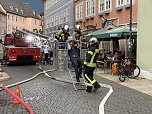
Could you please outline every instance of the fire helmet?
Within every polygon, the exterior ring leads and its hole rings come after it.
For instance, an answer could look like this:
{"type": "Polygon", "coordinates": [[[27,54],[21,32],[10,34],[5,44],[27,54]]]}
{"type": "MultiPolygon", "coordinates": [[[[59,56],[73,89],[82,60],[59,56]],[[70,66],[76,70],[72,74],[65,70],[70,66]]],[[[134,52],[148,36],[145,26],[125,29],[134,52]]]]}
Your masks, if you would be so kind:
{"type": "Polygon", "coordinates": [[[64,27],[64,30],[68,30],[69,28],[68,24],[67,26],[66,24],[64,27]]]}
{"type": "Polygon", "coordinates": [[[92,37],[92,39],[91,37],[89,41],[91,44],[98,43],[98,41],[96,37],[92,37]]]}
{"type": "Polygon", "coordinates": [[[79,30],[80,30],[80,25],[76,25],[76,29],[79,30]]]}

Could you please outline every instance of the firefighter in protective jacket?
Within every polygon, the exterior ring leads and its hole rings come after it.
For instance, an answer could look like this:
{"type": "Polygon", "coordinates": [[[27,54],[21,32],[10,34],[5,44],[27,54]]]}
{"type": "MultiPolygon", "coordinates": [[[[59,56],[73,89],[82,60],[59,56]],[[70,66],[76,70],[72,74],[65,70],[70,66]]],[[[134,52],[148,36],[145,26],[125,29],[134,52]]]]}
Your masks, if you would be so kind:
{"type": "Polygon", "coordinates": [[[83,32],[81,30],[80,25],[76,25],[75,32],[74,30],[73,36],[73,40],[78,42],[83,39],[83,32]]]}
{"type": "Polygon", "coordinates": [[[97,57],[99,53],[99,51],[98,46],[99,48],[98,40],[94,37],[93,37],[89,40],[89,44],[88,51],[86,53],[86,60],[84,62],[84,69],[83,67],[84,72],[84,76],[87,82],[87,87],[86,91],[88,92],[92,92],[92,88],[94,85],[94,89],[93,92],[95,92],[101,87],[97,81],[93,78],[93,74],[96,66],[97,57]]]}
{"type": "Polygon", "coordinates": [[[69,28],[68,25],[65,25],[62,29],[57,32],[55,38],[60,42],[66,42],[67,41],[69,36],[70,36],[69,32],[69,28]]]}

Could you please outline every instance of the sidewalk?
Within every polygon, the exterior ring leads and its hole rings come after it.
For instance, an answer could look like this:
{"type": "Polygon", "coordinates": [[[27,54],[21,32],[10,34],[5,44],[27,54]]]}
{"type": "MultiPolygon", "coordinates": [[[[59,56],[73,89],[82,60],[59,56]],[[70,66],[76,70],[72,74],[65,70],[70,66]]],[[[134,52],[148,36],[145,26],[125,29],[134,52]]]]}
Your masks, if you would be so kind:
{"type": "Polygon", "coordinates": [[[1,62],[3,58],[3,53],[1,49],[0,50],[0,85],[1,83],[2,82],[7,80],[11,77],[1,69],[1,62]]]}
{"type": "Polygon", "coordinates": [[[99,68],[96,72],[96,75],[100,76],[109,80],[113,81],[117,83],[128,87],[134,89],[138,91],[149,95],[152,96],[152,80],[149,80],[137,77],[139,78],[136,79],[132,79],[126,78],[125,82],[120,82],[117,76],[115,75],[110,75],[109,71],[107,74],[107,71],[104,75],[104,72],[100,69],[99,68]]]}
{"type": "Polygon", "coordinates": [[[0,71],[0,82],[2,82],[8,80],[10,77],[7,73],[3,72],[0,71]]]}

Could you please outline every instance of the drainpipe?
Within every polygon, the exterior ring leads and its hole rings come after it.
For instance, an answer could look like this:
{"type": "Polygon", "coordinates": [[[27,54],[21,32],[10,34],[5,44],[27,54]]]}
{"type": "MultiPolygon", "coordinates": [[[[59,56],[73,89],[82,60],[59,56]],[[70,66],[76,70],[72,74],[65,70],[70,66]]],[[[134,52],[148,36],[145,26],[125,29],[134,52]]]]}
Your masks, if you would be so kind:
{"type": "Polygon", "coordinates": [[[131,43],[132,35],[132,0],[130,0],[130,33],[128,47],[128,57],[131,61],[132,51],[132,41],[131,43]]]}

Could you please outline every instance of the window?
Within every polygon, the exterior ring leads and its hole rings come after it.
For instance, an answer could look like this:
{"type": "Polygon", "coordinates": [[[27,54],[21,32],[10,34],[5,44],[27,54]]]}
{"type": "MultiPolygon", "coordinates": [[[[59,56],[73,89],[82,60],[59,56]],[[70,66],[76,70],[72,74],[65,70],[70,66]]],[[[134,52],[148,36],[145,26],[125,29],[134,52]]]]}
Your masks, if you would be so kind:
{"type": "Polygon", "coordinates": [[[62,11],[60,17],[61,15],[60,19],[61,17],[61,25],[63,22],[63,13],[62,11]]]}
{"type": "Polygon", "coordinates": [[[81,4],[80,7],[80,19],[84,18],[83,17],[83,4],[81,4]]]}
{"type": "Polygon", "coordinates": [[[117,7],[120,7],[124,5],[124,0],[117,0],[117,7]]]}
{"type": "Polygon", "coordinates": [[[51,28],[53,25],[53,18],[51,16],[51,28]]]}
{"type": "Polygon", "coordinates": [[[16,23],[18,21],[18,17],[16,15],[16,23]]]}
{"type": "Polygon", "coordinates": [[[87,1],[86,4],[86,17],[90,16],[90,1],[87,1]]]}
{"type": "Polygon", "coordinates": [[[64,12],[64,22],[66,22],[66,9],[64,12]]]}
{"type": "Polygon", "coordinates": [[[15,8],[16,12],[18,12],[18,8],[15,8]]]}
{"type": "Polygon", "coordinates": [[[12,15],[12,22],[14,19],[14,15],[12,15]]]}
{"type": "Polygon", "coordinates": [[[51,7],[52,3],[51,5],[52,1],[53,0],[47,0],[45,6],[46,6],[46,10],[47,10],[51,7]]]}
{"type": "Polygon", "coordinates": [[[8,25],[8,31],[10,31],[11,27],[12,26],[8,25]]]}
{"type": "Polygon", "coordinates": [[[106,4],[105,11],[108,10],[112,9],[111,8],[111,0],[106,0],[106,4]]]}
{"type": "Polygon", "coordinates": [[[56,18],[54,14],[53,19],[54,27],[56,24],[56,18]]]}
{"type": "Polygon", "coordinates": [[[9,6],[12,11],[13,9],[13,7],[11,6],[9,6]]]}
{"type": "Polygon", "coordinates": [[[109,12],[111,10],[111,6],[112,0],[99,0],[99,14],[101,14],[105,12],[109,12]]]}
{"type": "Polygon", "coordinates": [[[58,15],[56,15],[56,25],[58,25],[58,15]]]}
{"type": "Polygon", "coordinates": [[[95,1],[93,0],[91,0],[91,15],[94,15],[95,13],[95,1]]]}
{"type": "Polygon", "coordinates": [[[95,15],[95,0],[87,0],[86,3],[86,17],[93,16],[95,15]]]}
{"type": "Polygon", "coordinates": [[[35,11],[33,11],[33,15],[35,15],[35,11]]]}
{"type": "MultiPolygon", "coordinates": [[[[130,5],[130,0],[125,0],[125,5],[130,5]]],[[[134,2],[134,0],[132,0],[132,5],[134,2]]]]}
{"type": "Polygon", "coordinates": [[[8,20],[10,20],[10,15],[8,15],[8,20]]]}
{"type": "Polygon", "coordinates": [[[83,17],[83,3],[79,4],[76,6],[76,20],[82,19],[83,17]]]}
{"type": "Polygon", "coordinates": [[[66,11],[66,22],[70,21],[69,20],[69,16],[70,12],[69,13],[69,8],[67,8],[66,11]]]}
{"type": "Polygon", "coordinates": [[[23,10],[20,10],[22,14],[23,14],[23,10]]]}
{"type": "Polygon", "coordinates": [[[126,0],[126,4],[125,2],[126,6],[128,4],[130,4],[130,0],[126,0]]]}
{"type": "Polygon", "coordinates": [[[99,0],[99,13],[102,13],[105,9],[104,5],[105,6],[104,0],[99,0]]]}
{"type": "Polygon", "coordinates": [[[76,9],[76,20],[80,19],[79,18],[79,6],[77,6],[76,9]]]}
{"type": "Polygon", "coordinates": [[[45,25],[46,23],[46,30],[48,27],[48,21],[47,19],[45,25]]]}

